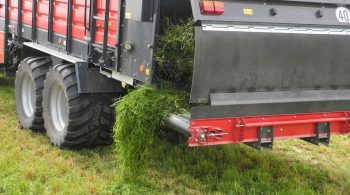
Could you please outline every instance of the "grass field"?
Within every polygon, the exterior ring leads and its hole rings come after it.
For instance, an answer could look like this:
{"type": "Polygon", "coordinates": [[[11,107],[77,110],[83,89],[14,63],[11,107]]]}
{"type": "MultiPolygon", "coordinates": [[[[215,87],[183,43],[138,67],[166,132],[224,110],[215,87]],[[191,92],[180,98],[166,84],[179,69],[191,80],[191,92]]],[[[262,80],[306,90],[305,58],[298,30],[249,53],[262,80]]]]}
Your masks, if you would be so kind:
{"type": "Polygon", "coordinates": [[[258,152],[243,145],[191,149],[183,145],[173,145],[162,141],[154,148],[150,165],[132,177],[124,177],[123,171],[124,167],[120,166],[120,158],[113,148],[113,146],[75,151],[62,150],[51,146],[47,138],[42,134],[20,129],[16,119],[12,80],[0,77],[0,194],[142,194],[350,194],[350,136],[338,136],[332,138],[332,143],[329,147],[323,146],[318,147],[296,140],[277,142],[274,150],[258,152]]]}

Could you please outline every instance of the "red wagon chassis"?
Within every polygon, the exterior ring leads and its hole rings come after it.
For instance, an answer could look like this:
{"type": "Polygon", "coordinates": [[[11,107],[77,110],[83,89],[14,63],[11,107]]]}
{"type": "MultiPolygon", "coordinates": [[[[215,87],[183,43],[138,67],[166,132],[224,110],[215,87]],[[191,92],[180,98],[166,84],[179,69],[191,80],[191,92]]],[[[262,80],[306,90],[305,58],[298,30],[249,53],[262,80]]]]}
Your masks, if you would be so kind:
{"type": "Polygon", "coordinates": [[[314,144],[322,143],[329,144],[330,134],[345,134],[350,133],[350,112],[332,112],[328,113],[296,114],[286,115],[245,117],[239,118],[224,118],[196,120],[191,120],[190,131],[192,135],[189,140],[189,146],[199,146],[216,145],[240,143],[246,143],[258,149],[262,147],[272,148],[274,140],[278,140],[294,138],[300,138],[305,140],[314,144]]]}

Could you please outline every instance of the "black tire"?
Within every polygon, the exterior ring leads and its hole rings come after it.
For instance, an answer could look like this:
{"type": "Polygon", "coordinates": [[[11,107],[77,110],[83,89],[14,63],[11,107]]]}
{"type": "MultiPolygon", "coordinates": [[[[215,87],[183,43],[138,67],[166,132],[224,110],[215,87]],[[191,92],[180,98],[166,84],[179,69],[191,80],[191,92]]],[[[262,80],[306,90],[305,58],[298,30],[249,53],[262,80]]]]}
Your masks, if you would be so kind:
{"type": "Polygon", "coordinates": [[[35,58],[29,57],[21,62],[16,73],[15,86],[16,108],[17,116],[19,121],[22,128],[27,129],[31,129],[35,131],[40,131],[44,130],[44,121],[42,115],[43,110],[42,105],[42,93],[47,72],[52,64],[50,57],[39,57],[35,58]],[[24,94],[29,91],[24,88],[31,88],[31,95],[24,94]],[[31,96],[31,101],[29,100],[28,96],[31,96]]]}
{"type": "Polygon", "coordinates": [[[100,102],[102,107],[101,109],[100,118],[99,116],[100,131],[96,138],[94,142],[94,145],[109,145],[113,143],[113,129],[115,121],[115,111],[113,107],[112,106],[114,103],[115,97],[116,97],[120,96],[116,94],[100,94],[99,99],[100,102]]]}
{"type": "Polygon", "coordinates": [[[79,94],[77,85],[75,69],[74,65],[70,64],[56,65],[48,72],[44,86],[43,113],[45,124],[45,128],[48,136],[53,145],[65,148],[75,148],[92,147],[98,145],[112,143],[112,130],[114,123],[114,113],[113,108],[109,107],[112,103],[111,96],[106,94],[79,94]],[[60,97],[64,97],[64,103],[56,103],[61,101],[62,102],[60,98],[54,98],[55,94],[62,94],[64,91],[64,95],[59,95],[60,97]],[[59,126],[57,121],[61,121],[63,125],[59,126]],[[56,110],[63,110],[62,115],[61,112],[56,110]],[[60,118],[63,120],[56,120],[56,118],[60,118]],[[55,91],[61,91],[60,93],[56,93],[55,91]]]}

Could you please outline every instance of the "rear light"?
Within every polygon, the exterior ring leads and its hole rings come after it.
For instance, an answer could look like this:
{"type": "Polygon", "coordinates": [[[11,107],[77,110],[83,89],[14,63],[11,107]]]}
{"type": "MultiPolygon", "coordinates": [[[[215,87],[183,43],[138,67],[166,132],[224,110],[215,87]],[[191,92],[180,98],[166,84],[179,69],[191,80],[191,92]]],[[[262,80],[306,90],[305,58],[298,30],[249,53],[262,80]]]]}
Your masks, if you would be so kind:
{"type": "Polygon", "coordinates": [[[221,15],[225,12],[224,3],[225,2],[218,1],[214,1],[215,13],[219,15],[221,15]]]}
{"type": "Polygon", "coordinates": [[[201,3],[200,1],[200,5],[201,13],[204,14],[215,14],[215,10],[214,3],[213,1],[202,1],[201,3]]]}
{"type": "Polygon", "coordinates": [[[201,1],[200,4],[201,13],[204,14],[221,15],[225,12],[224,6],[224,2],[218,1],[201,1]]]}

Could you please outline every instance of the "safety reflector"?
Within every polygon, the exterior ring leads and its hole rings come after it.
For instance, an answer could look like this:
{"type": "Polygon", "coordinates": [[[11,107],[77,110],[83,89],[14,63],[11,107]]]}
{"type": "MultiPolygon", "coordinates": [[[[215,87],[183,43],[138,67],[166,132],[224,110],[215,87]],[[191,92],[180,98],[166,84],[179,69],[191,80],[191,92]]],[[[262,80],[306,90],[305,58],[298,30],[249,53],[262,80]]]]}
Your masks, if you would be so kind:
{"type": "Polygon", "coordinates": [[[201,1],[200,4],[201,13],[203,14],[207,14],[220,15],[224,13],[225,11],[224,6],[224,2],[218,1],[201,1]]]}

